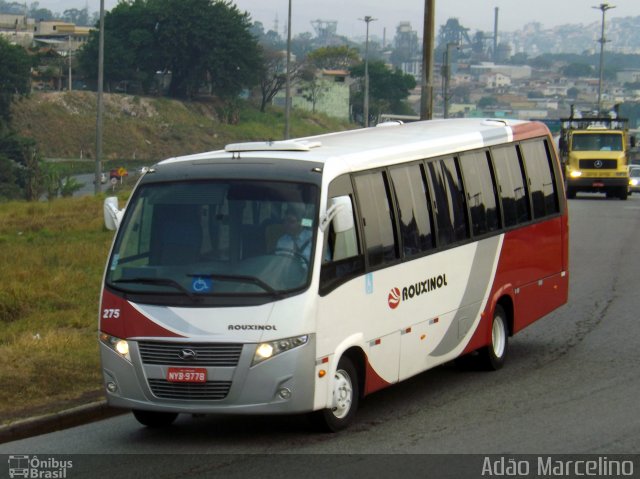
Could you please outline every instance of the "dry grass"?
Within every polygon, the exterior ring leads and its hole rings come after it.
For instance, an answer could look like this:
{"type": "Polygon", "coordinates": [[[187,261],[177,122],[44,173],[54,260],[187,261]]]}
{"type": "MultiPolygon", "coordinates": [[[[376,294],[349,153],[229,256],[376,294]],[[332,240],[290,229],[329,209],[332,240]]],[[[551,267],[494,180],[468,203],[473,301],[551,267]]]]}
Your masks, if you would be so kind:
{"type": "MultiPolygon", "coordinates": [[[[173,156],[219,149],[228,143],[259,140],[282,139],[284,128],[284,115],[281,109],[273,108],[262,114],[247,101],[237,101],[237,124],[229,124],[219,119],[224,110],[219,102],[211,99],[195,102],[183,102],[165,98],[143,97],[119,94],[105,94],[105,103],[103,159],[119,160],[134,159],[149,162],[154,162],[173,156]]],[[[81,150],[84,158],[95,158],[96,95],[91,92],[39,92],[15,102],[12,108],[12,125],[20,134],[36,139],[40,153],[46,158],[79,158],[81,150]]],[[[291,137],[305,136],[356,127],[345,122],[294,109],[291,120],[291,137]]]]}
{"type": "Polygon", "coordinates": [[[3,423],[16,419],[33,408],[40,408],[48,404],[74,398],[101,387],[97,340],[97,313],[101,277],[112,235],[102,227],[102,198],[84,197],[58,200],[48,203],[26,203],[20,202],[0,203],[0,385],[0,417],[3,423]]]}

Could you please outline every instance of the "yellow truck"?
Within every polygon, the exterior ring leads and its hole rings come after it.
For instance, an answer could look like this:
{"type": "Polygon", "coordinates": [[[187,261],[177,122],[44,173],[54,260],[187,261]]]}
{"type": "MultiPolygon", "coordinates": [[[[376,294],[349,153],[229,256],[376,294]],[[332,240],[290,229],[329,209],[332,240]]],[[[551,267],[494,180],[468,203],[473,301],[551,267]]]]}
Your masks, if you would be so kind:
{"type": "Polygon", "coordinates": [[[626,201],[629,191],[629,174],[628,169],[630,150],[635,144],[635,139],[629,135],[628,120],[621,118],[599,117],[584,117],[578,118],[573,116],[561,120],[561,132],[559,142],[560,152],[565,168],[566,190],[568,198],[575,198],[577,192],[604,192],[608,198],[616,197],[626,201]]]}

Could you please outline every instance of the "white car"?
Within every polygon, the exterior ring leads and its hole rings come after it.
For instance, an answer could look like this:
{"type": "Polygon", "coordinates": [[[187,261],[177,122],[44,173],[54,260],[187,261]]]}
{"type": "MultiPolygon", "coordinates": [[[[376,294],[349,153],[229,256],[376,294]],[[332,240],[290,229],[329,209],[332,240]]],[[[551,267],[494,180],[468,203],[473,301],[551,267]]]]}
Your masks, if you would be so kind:
{"type": "Polygon", "coordinates": [[[629,165],[629,194],[636,192],[640,192],[640,165],[629,165]]]}

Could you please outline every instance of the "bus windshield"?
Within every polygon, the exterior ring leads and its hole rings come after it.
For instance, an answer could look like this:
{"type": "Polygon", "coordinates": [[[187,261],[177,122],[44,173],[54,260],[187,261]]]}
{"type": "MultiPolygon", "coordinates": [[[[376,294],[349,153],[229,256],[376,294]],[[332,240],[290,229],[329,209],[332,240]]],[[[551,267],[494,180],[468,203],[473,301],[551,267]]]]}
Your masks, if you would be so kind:
{"type": "Polygon", "coordinates": [[[623,151],[622,138],[621,134],[603,133],[581,133],[579,134],[574,134],[573,137],[572,147],[573,151],[623,151]]]}
{"type": "Polygon", "coordinates": [[[272,298],[304,288],[309,282],[315,237],[318,196],[317,187],[311,184],[269,181],[213,180],[141,185],[129,204],[116,240],[106,276],[106,284],[111,288],[131,294],[144,295],[146,301],[166,304],[168,298],[181,298],[177,303],[202,302],[209,298],[258,296],[272,298]]]}

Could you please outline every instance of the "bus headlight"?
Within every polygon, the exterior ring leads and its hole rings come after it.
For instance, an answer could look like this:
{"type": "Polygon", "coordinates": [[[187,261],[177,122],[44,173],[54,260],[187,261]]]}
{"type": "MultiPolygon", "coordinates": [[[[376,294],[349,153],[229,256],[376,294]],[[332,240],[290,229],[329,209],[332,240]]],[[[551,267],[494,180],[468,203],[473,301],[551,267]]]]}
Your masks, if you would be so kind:
{"type": "Polygon", "coordinates": [[[129,346],[127,341],[101,332],[100,335],[100,341],[128,361],[131,362],[131,359],[129,351],[129,346]]]}
{"type": "Polygon", "coordinates": [[[634,178],[635,179],[630,179],[630,185],[634,187],[638,186],[638,180],[634,178]]]}
{"type": "Polygon", "coordinates": [[[573,178],[577,178],[582,176],[582,173],[583,172],[574,170],[570,172],[570,176],[573,178]]]}
{"type": "Polygon", "coordinates": [[[308,341],[308,334],[299,336],[272,341],[259,344],[256,349],[252,363],[253,366],[284,352],[306,344],[308,341]]]}

